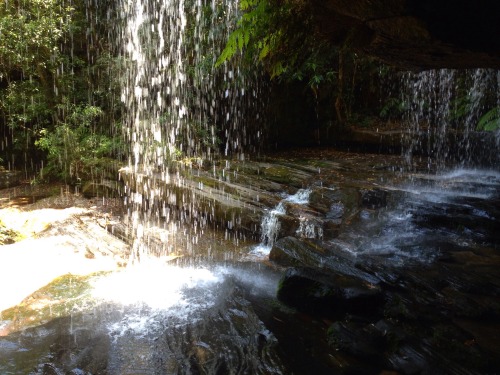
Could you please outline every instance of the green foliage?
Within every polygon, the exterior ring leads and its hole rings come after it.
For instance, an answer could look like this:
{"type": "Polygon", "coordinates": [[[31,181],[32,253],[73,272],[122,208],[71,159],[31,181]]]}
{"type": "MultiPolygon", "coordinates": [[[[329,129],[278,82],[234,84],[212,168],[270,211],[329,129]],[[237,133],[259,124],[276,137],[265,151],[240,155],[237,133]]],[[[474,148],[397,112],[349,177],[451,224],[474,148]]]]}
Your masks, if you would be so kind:
{"type": "Polygon", "coordinates": [[[217,61],[216,66],[220,65],[234,57],[238,53],[243,53],[248,60],[261,62],[272,77],[279,77],[285,80],[296,80],[305,81],[314,88],[321,84],[334,82],[336,75],[335,62],[337,58],[338,49],[333,47],[317,30],[312,19],[312,14],[309,3],[305,1],[287,0],[278,3],[267,0],[248,0],[239,2],[242,14],[235,30],[230,34],[226,45],[217,61]]]}
{"type": "MultiPolygon", "coordinates": [[[[176,143],[173,149],[169,150],[165,156],[168,161],[177,161],[182,160],[193,155],[200,155],[204,152],[208,151],[215,154],[222,142],[216,131],[217,128],[215,124],[211,125],[194,120],[183,124],[176,138],[176,143]]],[[[169,113],[165,113],[160,118],[160,123],[170,123],[172,120],[172,115],[169,113]]],[[[164,148],[165,145],[163,145],[157,142],[150,145],[154,148],[159,147],[164,148]]]]}
{"type": "Polygon", "coordinates": [[[271,41],[275,35],[261,35],[261,31],[268,23],[270,19],[270,12],[268,0],[244,0],[240,2],[240,9],[244,12],[238,22],[238,26],[229,36],[226,46],[217,60],[216,67],[232,58],[238,51],[243,52],[244,48],[251,47],[256,50],[260,61],[269,54],[271,41]],[[252,45],[249,44],[252,37],[252,45]]]}
{"type": "MultiPolygon", "coordinates": [[[[98,9],[81,0],[25,0],[0,2],[0,129],[4,133],[7,144],[2,150],[5,162],[9,161],[12,167],[18,167],[24,162],[29,167],[30,158],[33,169],[38,169],[43,165],[44,177],[61,178],[69,182],[88,178],[98,170],[106,167],[107,158],[120,156],[121,146],[112,133],[110,125],[119,122],[121,106],[116,98],[118,88],[116,72],[121,68],[121,61],[111,56],[105,43],[89,46],[87,37],[90,32],[93,40],[99,40],[97,33],[99,29],[87,24],[98,18],[102,18],[101,24],[105,23],[105,18],[95,12],[106,12],[105,7],[98,9]]],[[[119,133],[119,127],[114,127],[114,131],[119,133]]]]}
{"type": "Polygon", "coordinates": [[[484,114],[479,120],[477,126],[477,131],[495,131],[500,129],[500,107],[498,106],[491,109],[484,114]]]}
{"type": "Polygon", "coordinates": [[[471,110],[472,105],[470,101],[469,95],[465,92],[466,93],[459,92],[456,97],[451,100],[450,120],[455,123],[459,123],[465,121],[466,117],[471,110]]]}
{"type": "Polygon", "coordinates": [[[385,102],[379,114],[382,119],[391,120],[389,119],[400,118],[408,109],[407,103],[400,98],[390,97],[385,102]]]}
{"type": "Polygon", "coordinates": [[[118,151],[120,147],[119,142],[105,135],[97,133],[93,130],[103,113],[100,108],[93,106],[81,106],[69,105],[63,109],[68,112],[64,122],[60,123],[51,131],[44,129],[40,130],[38,139],[34,144],[47,153],[47,165],[44,172],[46,177],[54,177],[61,178],[68,182],[75,182],[80,179],[87,180],[95,173],[95,168],[105,168],[106,158],[110,157],[118,151]]]}
{"type": "Polygon", "coordinates": [[[476,131],[494,131],[500,128],[500,108],[497,102],[497,94],[495,90],[488,90],[483,92],[482,95],[474,95],[471,91],[470,87],[473,83],[467,75],[465,71],[461,73],[456,80],[456,85],[451,102],[449,118],[450,122],[458,129],[465,126],[475,126],[476,131]]]}
{"type": "Polygon", "coordinates": [[[4,1],[0,6],[0,79],[7,78],[12,71],[22,71],[26,77],[36,73],[40,74],[44,70],[52,70],[58,62],[59,50],[59,43],[70,30],[74,7],[69,3],[58,0],[26,0],[22,2],[12,1],[4,1]]]}
{"type": "MultiPolygon", "coordinates": [[[[302,122],[311,122],[311,117],[324,129],[335,123],[335,131],[342,131],[352,115],[356,99],[366,103],[367,96],[371,97],[373,83],[374,69],[380,66],[367,58],[360,57],[349,48],[351,35],[348,33],[338,40],[332,40],[330,35],[325,33],[317,14],[317,4],[303,0],[285,0],[281,1],[261,0],[248,0],[240,2],[241,15],[235,29],[229,36],[225,47],[219,57],[216,65],[220,66],[233,58],[241,56],[250,63],[250,69],[255,69],[255,64],[260,64],[274,81],[274,87],[281,85],[295,88],[295,96],[303,98],[301,105],[304,113],[315,112],[315,116],[311,116],[302,122]],[[362,95],[360,87],[367,93],[362,95]]],[[[286,110],[277,115],[280,119],[286,110]]],[[[285,96],[290,90],[284,89],[285,96]]],[[[279,97],[278,101],[287,102],[279,97]]]]}
{"type": "Polygon", "coordinates": [[[7,125],[13,129],[20,128],[28,128],[31,124],[36,123],[40,125],[45,125],[50,121],[52,114],[49,103],[41,85],[38,81],[34,80],[12,82],[6,89],[0,91],[0,111],[7,114],[7,125]]]}
{"type": "Polygon", "coordinates": [[[57,68],[62,61],[63,56],[60,51],[60,45],[64,43],[64,38],[70,31],[73,18],[74,7],[59,0],[27,0],[22,2],[8,1],[0,3],[0,114],[3,119],[3,125],[10,128],[9,132],[14,135],[12,143],[12,151],[22,152],[22,148],[32,144],[36,131],[40,128],[46,126],[52,121],[54,108],[53,91],[54,80],[57,68]]]}
{"type": "MultiPolygon", "coordinates": [[[[69,61],[77,61],[76,55],[73,59],[63,53],[64,47],[71,34],[77,29],[74,4],[59,0],[26,0],[21,2],[9,1],[0,3],[0,127],[4,126],[4,134],[10,134],[10,141],[6,149],[12,154],[19,155],[15,159],[19,162],[25,159],[35,140],[40,128],[49,128],[57,116],[57,90],[61,87],[67,87],[68,82],[64,81],[67,76],[62,66],[72,69],[75,65],[70,64],[69,61]]],[[[61,90],[62,95],[68,90],[61,90]]]]}

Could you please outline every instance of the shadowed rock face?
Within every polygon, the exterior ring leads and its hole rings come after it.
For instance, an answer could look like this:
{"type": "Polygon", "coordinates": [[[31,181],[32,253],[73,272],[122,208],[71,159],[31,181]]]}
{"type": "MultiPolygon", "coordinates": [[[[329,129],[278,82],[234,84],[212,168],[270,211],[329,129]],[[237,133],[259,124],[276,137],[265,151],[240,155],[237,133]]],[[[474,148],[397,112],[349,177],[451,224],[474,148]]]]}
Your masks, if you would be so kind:
{"type": "Polygon", "coordinates": [[[2,167],[0,167],[0,189],[4,189],[9,187],[18,185],[22,179],[24,174],[20,171],[10,171],[6,170],[2,167]]]}
{"type": "Polygon", "coordinates": [[[414,70],[440,68],[500,68],[500,24],[500,3],[493,0],[360,0],[355,2],[347,0],[315,0],[314,7],[320,30],[334,43],[346,44],[360,51],[377,58],[388,64],[404,69],[414,70]]]}

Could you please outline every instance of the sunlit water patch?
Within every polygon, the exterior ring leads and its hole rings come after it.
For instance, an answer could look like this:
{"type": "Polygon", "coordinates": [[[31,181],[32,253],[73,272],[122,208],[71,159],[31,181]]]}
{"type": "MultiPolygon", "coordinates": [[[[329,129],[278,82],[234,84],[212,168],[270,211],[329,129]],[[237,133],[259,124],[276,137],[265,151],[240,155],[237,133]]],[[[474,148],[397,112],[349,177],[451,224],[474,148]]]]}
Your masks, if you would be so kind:
{"type": "MultiPolygon", "coordinates": [[[[65,308],[62,315],[46,315],[36,326],[27,321],[27,325],[0,337],[0,373],[31,373],[36,374],[57,373],[104,373],[110,374],[155,373],[196,373],[194,367],[204,373],[241,373],[240,368],[249,369],[249,373],[269,373],[258,369],[266,368],[277,374],[283,373],[278,358],[270,351],[276,342],[273,334],[267,330],[243,295],[242,288],[251,295],[274,299],[278,275],[259,271],[248,265],[229,266],[221,265],[208,268],[177,267],[158,260],[154,262],[145,262],[118,272],[90,276],[85,283],[85,304],[80,296],[77,303],[65,308]]],[[[54,284],[55,290],[71,288],[71,284],[54,284]]],[[[43,311],[33,311],[34,315],[39,316],[43,311]]],[[[4,328],[5,323],[0,323],[0,330],[4,328]]]]}
{"type": "Polygon", "coordinates": [[[118,321],[112,322],[108,328],[113,336],[118,336],[130,331],[139,334],[150,331],[169,318],[174,319],[178,322],[192,322],[199,313],[213,306],[218,296],[216,292],[224,280],[224,276],[219,272],[204,268],[178,267],[166,264],[158,260],[145,261],[119,272],[113,273],[96,279],[93,283],[92,296],[98,301],[115,305],[118,310],[122,312],[122,318],[118,321]]]}
{"type": "Polygon", "coordinates": [[[183,291],[197,287],[210,287],[222,281],[220,276],[205,268],[185,268],[166,265],[159,260],[153,261],[144,261],[134,266],[98,279],[94,283],[93,296],[97,299],[114,302],[124,305],[147,306],[153,309],[167,309],[175,305],[185,304],[183,291]]]}

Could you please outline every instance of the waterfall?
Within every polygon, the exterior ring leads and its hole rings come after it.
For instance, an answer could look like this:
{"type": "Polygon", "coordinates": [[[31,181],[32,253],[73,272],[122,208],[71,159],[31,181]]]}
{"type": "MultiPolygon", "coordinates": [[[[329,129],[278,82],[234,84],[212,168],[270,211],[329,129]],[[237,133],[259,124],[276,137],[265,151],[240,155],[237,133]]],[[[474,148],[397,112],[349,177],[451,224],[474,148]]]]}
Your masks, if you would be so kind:
{"type": "Polygon", "coordinates": [[[286,214],[286,210],[284,205],[284,201],[280,201],[276,207],[270,211],[262,218],[261,227],[261,246],[271,249],[278,236],[280,228],[279,216],[286,214]]]}
{"type": "Polygon", "coordinates": [[[500,161],[497,150],[500,128],[495,122],[499,122],[500,90],[500,73],[490,69],[481,69],[460,71],[448,69],[423,71],[419,73],[405,73],[402,79],[401,100],[405,108],[404,120],[407,125],[407,130],[403,137],[404,153],[407,165],[412,169],[416,155],[426,155],[428,170],[442,170],[451,165],[466,167],[481,165],[497,165],[500,161]]]}
{"type": "Polygon", "coordinates": [[[116,6],[117,19],[116,50],[123,60],[121,101],[124,108],[123,133],[129,148],[128,166],[121,172],[129,175],[126,200],[133,244],[132,261],[145,254],[168,255],[175,252],[175,236],[183,232],[186,251],[196,241],[207,220],[208,213],[199,211],[196,201],[184,190],[188,175],[214,161],[220,155],[242,159],[252,146],[257,144],[262,132],[249,130],[252,124],[262,127],[261,109],[263,105],[258,92],[262,89],[256,69],[245,70],[238,58],[215,70],[215,62],[236,22],[239,6],[237,1],[191,0],[119,0],[116,6]],[[157,232],[154,240],[149,236],[153,231],[157,232]]]}
{"type": "MultiPolygon", "coordinates": [[[[253,249],[251,253],[254,254],[259,254],[267,256],[271,250],[279,235],[281,227],[280,220],[280,216],[285,215],[286,213],[286,203],[291,203],[301,205],[308,204],[311,191],[310,189],[299,189],[294,195],[288,195],[277,204],[275,208],[269,211],[262,217],[261,228],[260,244],[253,249]]],[[[297,235],[304,237],[311,234],[311,229],[307,232],[305,230],[311,227],[303,220],[301,220],[297,235]]],[[[312,229],[312,234],[316,232],[312,229]]]]}

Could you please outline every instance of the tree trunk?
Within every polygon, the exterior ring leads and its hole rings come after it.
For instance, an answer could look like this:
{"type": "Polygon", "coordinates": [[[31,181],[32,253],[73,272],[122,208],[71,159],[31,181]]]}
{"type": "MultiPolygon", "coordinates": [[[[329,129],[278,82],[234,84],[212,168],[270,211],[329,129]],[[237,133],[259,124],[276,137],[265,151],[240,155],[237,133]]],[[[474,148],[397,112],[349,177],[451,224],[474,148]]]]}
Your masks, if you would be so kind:
{"type": "Polygon", "coordinates": [[[339,129],[345,128],[346,123],[346,119],[345,112],[346,108],[343,96],[344,92],[344,54],[341,49],[339,52],[339,63],[337,85],[338,83],[337,96],[335,102],[335,106],[337,121],[339,125],[339,129]]]}

